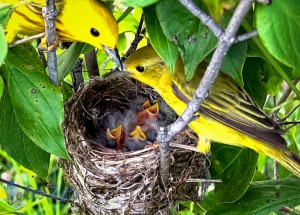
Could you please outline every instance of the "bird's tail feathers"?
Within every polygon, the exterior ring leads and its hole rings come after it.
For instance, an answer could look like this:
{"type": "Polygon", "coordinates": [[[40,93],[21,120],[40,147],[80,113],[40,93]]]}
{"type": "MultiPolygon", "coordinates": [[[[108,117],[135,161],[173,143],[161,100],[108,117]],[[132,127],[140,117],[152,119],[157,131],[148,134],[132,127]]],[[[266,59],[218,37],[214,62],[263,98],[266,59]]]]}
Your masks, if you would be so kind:
{"type": "Polygon", "coordinates": [[[282,149],[268,146],[270,147],[264,147],[265,152],[263,153],[266,154],[278,162],[284,167],[300,178],[300,157],[287,149],[282,149]]]}

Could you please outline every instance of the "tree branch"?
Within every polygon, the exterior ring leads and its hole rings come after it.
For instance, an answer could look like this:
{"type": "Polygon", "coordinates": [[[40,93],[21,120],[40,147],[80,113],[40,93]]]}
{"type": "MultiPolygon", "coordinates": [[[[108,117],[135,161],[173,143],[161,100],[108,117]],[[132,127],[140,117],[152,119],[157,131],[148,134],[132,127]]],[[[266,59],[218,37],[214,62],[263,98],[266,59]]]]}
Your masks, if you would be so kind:
{"type": "Polygon", "coordinates": [[[47,45],[49,50],[48,53],[48,68],[49,76],[53,83],[57,86],[59,86],[59,82],[57,64],[56,47],[54,47],[56,42],[56,29],[55,25],[57,13],[54,0],[46,0],[46,6],[43,10],[43,14],[45,21],[45,29],[47,41],[47,45]]]}
{"type": "Polygon", "coordinates": [[[254,30],[254,31],[246,33],[242,35],[236,37],[235,43],[236,43],[247,40],[258,35],[258,34],[257,30],[254,30]]]}
{"type": "MultiPolygon", "coordinates": [[[[159,134],[157,139],[160,143],[161,153],[161,163],[168,162],[168,154],[165,150],[169,149],[169,144],[170,140],[174,138],[179,132],[185,128],[192,119],[194,115],[199,109],[202,103],[207,96],[209,90],[215,81],[220,69],[223,62],[224,58],[232,44],[236,41],[236,34],[245,17],[247,13],[251,7],[254,0],[241,0],[236,9],[227,27],[224,32],[218,27],[216,25],[212,20],[202,13],[200,9],[195,6],[191,1],[187,0],[180,0],[181,3],[187,8],[205,24],[218,36],[219,42],[217,47],[208,66],[204,75],[194,95],[192,101],[188,105],[186,109],[182,115],[172,125],[168,126],[166,130],[162,129],[159,134]]],[[[164,168],[166,172],[162,174],[162,180],[169,180],[163,175],[169,175],[169,169],[164,168]]],[[[168,181],[164,181],[164,185],[168,183],[168,181]]]]}

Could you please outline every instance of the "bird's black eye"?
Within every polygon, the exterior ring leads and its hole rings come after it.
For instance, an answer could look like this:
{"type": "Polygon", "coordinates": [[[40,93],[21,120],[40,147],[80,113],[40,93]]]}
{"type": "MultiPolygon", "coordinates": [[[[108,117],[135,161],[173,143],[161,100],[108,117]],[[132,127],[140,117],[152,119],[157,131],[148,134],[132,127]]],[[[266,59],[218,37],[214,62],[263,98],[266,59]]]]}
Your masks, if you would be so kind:
{"type": "Polygon", "coordinates": [[[100,36],[100,34],[98,30],[94,28],[92,28],[91,27],[90,32],[94,37],[96,37],[100,36]]]}
{"type": "Polygon", "coordinates": [[[138,72],[144,72],[146,69],[146,67],[142,66],[137,66],[136,69],[138,72]]]}

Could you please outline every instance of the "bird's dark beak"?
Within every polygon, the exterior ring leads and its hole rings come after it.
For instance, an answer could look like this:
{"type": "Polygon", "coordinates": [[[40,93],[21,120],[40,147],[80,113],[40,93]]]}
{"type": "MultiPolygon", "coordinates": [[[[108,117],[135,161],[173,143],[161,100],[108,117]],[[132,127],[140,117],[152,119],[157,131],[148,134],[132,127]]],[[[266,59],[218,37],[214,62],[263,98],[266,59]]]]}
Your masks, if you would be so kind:
{"type": "Polygon", "coordinates": [[[103,46],[103,47],[105,51],[117,64],[121,72],[123,69],[123,62],[122,62],[118,52],[118,49],[117,48],[111,49],[105,46],[103,46]]]}

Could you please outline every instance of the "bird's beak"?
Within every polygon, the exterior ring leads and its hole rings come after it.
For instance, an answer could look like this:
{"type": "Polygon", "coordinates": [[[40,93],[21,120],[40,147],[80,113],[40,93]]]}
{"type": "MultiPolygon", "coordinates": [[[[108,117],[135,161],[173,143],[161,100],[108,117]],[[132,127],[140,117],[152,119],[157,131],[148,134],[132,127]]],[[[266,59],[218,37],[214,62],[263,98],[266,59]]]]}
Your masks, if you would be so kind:
{"type": "Polygon", "coordinates": [[[134,128],[134,129],[129,135],[130,137],[136,140],[144,140],[142,141],[146,140],[146,136],[144,132],[143,132],[141,127],[138,125],[134,128]]]}
{"type": "Polygon", "coordinates": [[[123,62],[122,62],[118,52],[118,49],[117,48],[111,49],[105,46],[103,46],[103,47],[105,51],[117,64],[121,72],[123,69],[123,62]]]}

